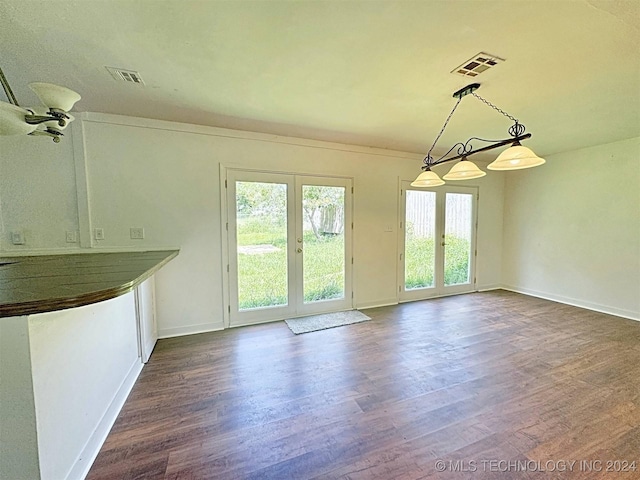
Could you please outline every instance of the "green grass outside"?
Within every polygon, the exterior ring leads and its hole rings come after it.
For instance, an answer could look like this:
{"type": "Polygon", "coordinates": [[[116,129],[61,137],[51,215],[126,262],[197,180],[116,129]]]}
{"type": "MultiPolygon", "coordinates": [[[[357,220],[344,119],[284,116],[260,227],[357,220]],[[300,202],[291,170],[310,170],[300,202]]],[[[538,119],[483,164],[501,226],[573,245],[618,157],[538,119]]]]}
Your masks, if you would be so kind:
{"type": "MultiPolygon", "coordinates": [[[[287,301],[286,227],[264,221],[248,220],[238,222],[238,244],[242,246],[249,245],[274,245],[279,251],[255,255],[238,254],[239,306],[241,310],[245,309],[269,306],[285,305],[287,301]]],[[[304,301],[306,302],[344,298],[344,245],[342,236],[324,236],[318,239],[310,232],[304,235],[303,243],[305,259],[304,270],[304,301]]]]}
{"type": "MultiPolygon", "coordinates": [[[[239,306],[241,310],[260,307],[285,305],[287,301],[286,227],[272,223],[267,220],[259,221],[253,219],[238,221],[238,245],[272,245],[280,249],[275,252],[254,255],[238,254],[239,306]]],[[[342,236],[324,236],[318,239],[310,231],[304,238],[305,261],[304,280],[305,289],[304,296],[305,302],[342,298],[344,294],[344,248],[342,236]]],[[[433,286],[433,257],[434,247],[433,240],[414,237],[407,239],[405,264],[406,274],[405,288],[412,289],[433,286]]],[[[445,284],[450,285],[468,282],[468,256],[469,242],[463,239],[449,236],[444,240],[447,244],[446,259],[445,284]]]]}
{"type": "MultiPolygon", "coordinates": [[[[405,240],[405,286],[407,290],[434,286],[434,238],[411,237],[405,240]]],[[[444,275],[445,285],[454,285],[469,282],[469,242],[465,239],[449,235],[445,238],[446,247],[445,254],[445,270],[444,275]]]]}

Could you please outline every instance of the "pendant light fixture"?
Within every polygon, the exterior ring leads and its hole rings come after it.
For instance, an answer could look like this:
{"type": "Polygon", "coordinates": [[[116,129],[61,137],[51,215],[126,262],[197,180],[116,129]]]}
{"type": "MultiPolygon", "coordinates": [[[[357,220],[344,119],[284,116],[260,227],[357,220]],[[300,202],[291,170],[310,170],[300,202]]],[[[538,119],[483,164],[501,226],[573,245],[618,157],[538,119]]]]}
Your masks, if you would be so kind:
{"type": "Polygon", "coordinates": [[[24,108],[20,107],[2,70],[0,68],[0,80],[9,103],[0,101],[0,135],[45,135],[51,137],[56,144],[63,135],[63,131],[74,118],[69,112],[77,101],[81,98],[79,94],[67,88],[53,84],[38,82],[29,85],[45,107],[24,108]]]}
{"type": "Polygon", "coordinates": [[[481,171],[475,164],[470,161],[465,157],[463,157],[460,162],[454,165],[448,173],[443,176],[443,180],[464,180],[478,178],[485,176],[486,172],[481,171]]]}
{"type": "Polygon", "coordinates": [[[544,164],[545,160],[537,156],[533,151],[526,147],[520,145],[520,144],[517,140],[511,147],[501,153],[496,160],[487,166],[488,169],[498,171],[523,169],[538,166],[544,164]]]}
{"type": "Polygon", "coordinates": [[[415,187],[433,187],[438,186],[446,184],[437,174],[429,169],[427,169],[419,175],[416,179],[411,185],[415,187]]]}
{"type": "Polygon", "coordinates": [[[422,173],[410,185],[414,187],[435,187],[445,183],[436,173],[432,171],[432,167],[447,162],[459,160],[443,178],[445,180],[465,180],[483,177],[487,174],[480,169],[468,159],[471,155],[511,144],[511,146],[501,153],[496,160],[487,166],[488,170],[505,171],[535,167],[544,164],[545,160],[539,157],[530,149],[521,145],[520,141],[531,137],[531,133],[525,133],[525,126],[515,118],[475,93],[480,86],[479,82],[467,86],[455,92],[453,97],[458,99],[423,161],[422,173]],[[476,137],[470,137],[465,143],[459,142],[454,145],[442,156],[434,161],[431,153],[447,126],[462,99],[469,94],[475,97],[514,122],[508,131],[512,138],[501,140],[487,140],[476,137]],[[473,140],[490,144],[486,146],[474,149],[471,143],[473,140]],[[456,149],[457,155],[448,157],[456,149]]]}

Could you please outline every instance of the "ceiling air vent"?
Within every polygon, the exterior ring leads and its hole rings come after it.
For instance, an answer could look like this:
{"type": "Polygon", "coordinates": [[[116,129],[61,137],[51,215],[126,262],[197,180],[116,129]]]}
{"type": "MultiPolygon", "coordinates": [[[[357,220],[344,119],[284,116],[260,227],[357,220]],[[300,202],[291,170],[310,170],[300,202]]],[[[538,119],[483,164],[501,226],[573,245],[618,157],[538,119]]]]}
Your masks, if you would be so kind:
{"type": "Polygon", "coordinates": [[[475,77],[500,63],[504,62],[506,60],[484,52],[480,52],[480,53],[472,57],[462,64],[450,72],[456,74],[468,77],[475,77]]]}
{"type": "Polygon", "coordinates": [[[105,67],[116,80],[137,84],[144,85],[144,82],[139,73],[135,71],[111,67],[105,67]]]}

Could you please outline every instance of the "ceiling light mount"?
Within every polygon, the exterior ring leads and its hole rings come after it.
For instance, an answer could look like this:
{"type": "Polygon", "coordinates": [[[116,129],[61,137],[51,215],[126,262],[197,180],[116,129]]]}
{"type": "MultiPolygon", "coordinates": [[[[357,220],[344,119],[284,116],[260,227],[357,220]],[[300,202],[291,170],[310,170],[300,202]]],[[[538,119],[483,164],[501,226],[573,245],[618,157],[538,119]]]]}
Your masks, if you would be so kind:
{"type": "Polygon", "coordinates": [[[468,85],[453,93],[453,98],[457,98],[460,100],[465,96],[474,92],[478,89],[480,88],[481,84],[477,83],[473,83],[469,85],[468,85]]]}
{"type": "Polygon", "coordinates": [[[422,168],[423,172],[411,185],[415,187],[430,187],[445,184],[431,168],[441,164],[458,160],[462,160],[453,167],[449,173],[442,177],[446,180],[463,180],[482,177],[487,174],[476,167],[477,166],[468,160],[469,156],[511,144],[510,148],[501,153],[498,158],[486,167],[491,170],[515,170],[533,167],[544,164],[545,160],[537,156],[529,148],[521,146],[520,141],[530,138],[532,134],[526,133],[526,128],[519,120],[475,93],[480,87],[480,83],[473,83],[455,92],[452,97],[458,99],[424,159],[422,168]],[[431,154],[438,141],[444,132],[449,122],[461,101],[466,95],[471,95],[514,122],[508,131],[511,138],[499,140],[489,140],[476,137],[471,137],[464,142],[459,142],[455,144],[443,155],[437,159],[432,158],[431,154]],[[477,141],[490,144],[484,147],[474,148],[472,142],[477,141]],[[455,149],[456,155],[449,156],[455,149]]]}
{"type": "Polygon", "coordinates": [[[17,135],[21,134],[38,135],[43,135],[51,137],[55,143],[59,143],[63,135],[63,131],[74,118],[68,112],[81,97],[75,92],[67,88],[52,84],[37,82],[28,84],[41,101],[45,108],[21,108],[4,74],[0,68],[0,82],[10,103],[0,101],[0,135],[17,135]]]}

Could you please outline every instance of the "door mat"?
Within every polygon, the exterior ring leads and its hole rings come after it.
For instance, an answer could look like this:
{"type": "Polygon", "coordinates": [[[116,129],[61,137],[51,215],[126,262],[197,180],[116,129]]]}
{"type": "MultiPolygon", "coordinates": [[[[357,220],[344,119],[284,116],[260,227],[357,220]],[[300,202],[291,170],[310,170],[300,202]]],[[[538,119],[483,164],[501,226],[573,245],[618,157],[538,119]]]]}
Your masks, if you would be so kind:
{"type": "Polygon", "coordinates": [[[338,312],[290,319],[284,320],[295,335],[346,325],[363,322],[371,319],[371,318],[355,309],[350,311],[338,312]]]}

